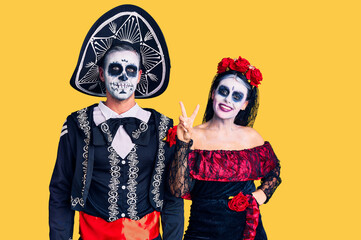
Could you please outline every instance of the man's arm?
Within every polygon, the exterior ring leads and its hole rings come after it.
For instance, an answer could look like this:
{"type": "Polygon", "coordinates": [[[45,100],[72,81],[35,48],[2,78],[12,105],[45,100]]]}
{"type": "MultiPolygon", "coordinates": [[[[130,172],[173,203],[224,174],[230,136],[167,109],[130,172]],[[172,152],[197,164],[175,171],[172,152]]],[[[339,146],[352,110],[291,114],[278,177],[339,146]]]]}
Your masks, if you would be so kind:
{"type": "Polygon", "coordinates": [[[182,198],[178,198],[172,195],[168,184],[169,180],[169,172],[170,162],[172,162],[174,158],[175,151],[175,147],[174,145],[168,149],[167,153],[167,157],[168,163],[166,169],[169,170],[165,173],[164,186],[165,186],[164,193],[164,197],[163,210],[161,214],[162,225],[163,233],[163,240],[182,240],[184,232],[184,203],[182,198]]]}
{"type": "Polygon", "coordinates": [[[71,129],[70,116],[63,126],[59,143],[57,158],[50,184],[49,188],[50,192],[49,207],[49,216],[50,238],[52,240],[67,240],[72,239],[73,234],[74,212],[71,208],[71,185],[74,171],[75,157],[72,147],[74,147],[75,137],[73,137],[73,143],[71,140],[71,129]]]}
{"type": "Polygon", "coordinates": [[[184,204],[182,198],[177,198],[171,195],[167,188],[164,194],[164,203],[163,210],[161,214],[163,233],[163,240],[180,240],[183,238],[184,228],[184,204]]]}

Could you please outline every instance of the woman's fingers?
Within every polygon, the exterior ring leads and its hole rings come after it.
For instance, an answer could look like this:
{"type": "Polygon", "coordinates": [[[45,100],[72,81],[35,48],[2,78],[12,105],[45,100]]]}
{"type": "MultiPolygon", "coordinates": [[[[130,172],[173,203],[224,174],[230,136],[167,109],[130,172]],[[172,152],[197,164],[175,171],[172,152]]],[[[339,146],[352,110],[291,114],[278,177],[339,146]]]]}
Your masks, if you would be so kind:
{"type": "MultiPolygon", "coordinates": [[[[194,111],[190,117],[190,118],[193,122],[198,113],[200,106],[198,103],[194,111]]],[[[188,118],[187,115],[186,110],[182,101],[179,102],[181,107],[182,115],[184,118],[188,118]]]]}
{"type": "Polygon", "coordinates": [[[187,128],[185,127],[184,126],[182,123],[177,126],[182,130],[183,130],[184,134],[183,132],[184,135],[189,132],[187,128]]]}
{"type": "Polygon", "coordinates": [[[198,113],[200,107],[198,103],[194,111],[190,117],[187,117],[187,114],[183,103],[181,101],[180,103],[182,114],[179,118],[179,125],[184,132],[184,134],[188,136],[188,137],[192,130],[194,120],[198,113]]]}
{"type": "Polygon", "coordinates": [[[181,125],[184,130],[186,131],[184,132],[188,132],[189,130],[189,125],[191,128],[191,124],[189,122],[189,118],[185,118],[182,116],[180,116],[179,119],[179,125],[181,125]]]}
{"type": "Polygon", "coordinates": [[[187,114],[184,106],[182,102],[180,100],[179,104],[180,103],[182,114],[183,117],[187,118],[187,114]]]}
{"type": "Polygon", "coordinates": [[[186,118],[182,116],[180,116],[179,119],[180,123],[184,124],[187,120],[189,118],[186,118]]]}
{"type": "Polygon", "coordinates": [[[194,111],[190,117],[192,120],[193,122],[195,118],[196,117],[199,110],[200,106],[198,103],[194,111]]]}

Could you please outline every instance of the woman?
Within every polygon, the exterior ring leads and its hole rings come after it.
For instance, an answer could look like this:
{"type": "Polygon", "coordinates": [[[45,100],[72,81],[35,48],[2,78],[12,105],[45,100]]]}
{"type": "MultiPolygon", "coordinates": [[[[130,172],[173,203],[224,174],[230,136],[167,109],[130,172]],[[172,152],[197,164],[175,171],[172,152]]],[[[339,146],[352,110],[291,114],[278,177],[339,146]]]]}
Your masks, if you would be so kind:
{"type": "Polygon", "coordinates": [[[279,162],[269,143],[264,141],[260,135],[252,128],[257,113],[258,103],[258,85],[262,79],[262,74],[245,59],[240,57],[235,60],[226,57],[218,64],[218,70],[211,87],[209,98],[202,125],[191,127],[200,106],[195,109],[191,117],[187,117],[186,110],[181,102],[182,113],[177,130],[176,156],[171,166],[169,182],[171,191],[175,196],[192,199],[191,213],[188,227],[184,240],[209,239],[267,239],[261,220],[258,207],[269,200],[275,190],[281,182],[279,162]],[[256,189],[254,183],[256,179],[261,179],[261,185],[256,189]]]}

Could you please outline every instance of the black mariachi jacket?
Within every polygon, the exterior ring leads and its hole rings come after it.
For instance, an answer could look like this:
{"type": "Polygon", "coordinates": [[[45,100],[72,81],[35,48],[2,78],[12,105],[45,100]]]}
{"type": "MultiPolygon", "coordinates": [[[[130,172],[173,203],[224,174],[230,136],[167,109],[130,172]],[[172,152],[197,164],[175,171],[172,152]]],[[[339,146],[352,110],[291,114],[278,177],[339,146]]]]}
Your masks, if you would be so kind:
{"type": "MultiPolygon", "coordinates": [[[[50,239],[62,239],[67,240],[72,239],[75,211],[82,211],[86,203],[87,198],[92,177],[92,173],[94,161],[94,148],[92,136],[93,109],[97,104],[91,106],[75,112],[68,116],[63,128],[59,144],[57,159],[50,184],[49,217],[50,235],[50,239]]],[[[183,233],[184,217],[183,200],[173,197],[166,188],[167,169],[174,155],[174,147],[170,148],[168,144],[164,140],[169,129],[173,124],[172,120],[152,109],[145,109],[151,112],[155,120],[157,128],[158,149],[149,189],[149,200],[154,209],[161,212],[163,232],[163,239],[182,239],[183,233]]]]}

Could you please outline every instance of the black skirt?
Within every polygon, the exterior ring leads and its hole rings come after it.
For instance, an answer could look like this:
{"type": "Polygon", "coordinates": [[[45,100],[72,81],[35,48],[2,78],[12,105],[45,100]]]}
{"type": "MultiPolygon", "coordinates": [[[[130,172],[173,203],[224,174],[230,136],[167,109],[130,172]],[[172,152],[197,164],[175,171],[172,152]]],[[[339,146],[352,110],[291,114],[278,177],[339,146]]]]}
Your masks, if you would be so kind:
{"type": "MultiPolygon", "coordinates": [[[[184,237],[184,240],[242,240],[244,229],[246,225],[246,211],[238,212],[228,209],[228,196],[234,196],[241,191],[245,194],[251,194],[255,188],[252,181],[244,182],[225,183],[204,181],[197,181],[192,191],[192,202],[191,211],[188,228],[184,237]]],[[[267,240],[267,236],[262,224],[261,215],[257,227],[255,240],[267,240]]]]}

